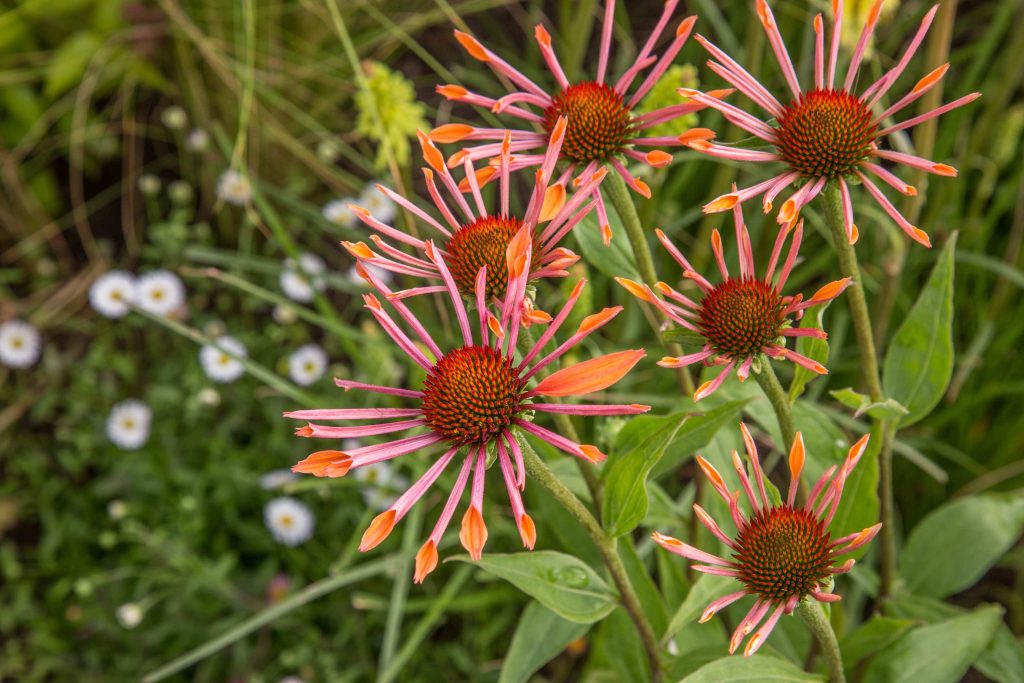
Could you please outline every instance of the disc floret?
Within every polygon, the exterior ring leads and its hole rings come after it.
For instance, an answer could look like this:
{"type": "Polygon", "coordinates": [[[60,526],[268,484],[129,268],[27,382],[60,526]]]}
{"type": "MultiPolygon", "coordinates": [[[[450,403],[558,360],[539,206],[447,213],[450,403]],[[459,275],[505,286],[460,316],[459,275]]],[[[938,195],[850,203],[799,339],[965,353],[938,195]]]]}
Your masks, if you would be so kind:
{"type": "Polygon", "coordinates": [[[515,217],[505,216],[484,215],[461,227],[453,233],[447,245],[448,265],[461,293],[465,296],[473,296],[476,277],[482,267],[487,267],[487,278],[485,292],[488,298],[501,296],[507,283],[505,258],[508,247],[513,238],[523,225],[522,221],[515,217]]]}
{"type": "Polygon", "coordinates": [[[833,178],[850,175],[871,156],[878,129],[873,114],[861,99],[843,90],[827,89],[814,89],[803,93],[785,108],[776,129],[778,155],[794,170],[807,177],[824,177],[833,178]]]}
{"type": "Polygon", "coordinates": [[[544,114],[544,128],[550,133],[561,115],[569,120],[561,153],[564,158],[577,162],[605,161],[623,152],[631,136],[631,113],[622,96],[607,84],[588,81],[571,85],[553,97],[544,114]]]}
{"type": "Polygon", "coordinates": [[[760,352],[762,348],[771,344],[779,337],[784,318],[785,306],[776,289],[768,283],[752,277],[729,277],[706,294],[701,302],[699,312],[699,327],[713,349],[722,356],[744,358],[760,352]]]}

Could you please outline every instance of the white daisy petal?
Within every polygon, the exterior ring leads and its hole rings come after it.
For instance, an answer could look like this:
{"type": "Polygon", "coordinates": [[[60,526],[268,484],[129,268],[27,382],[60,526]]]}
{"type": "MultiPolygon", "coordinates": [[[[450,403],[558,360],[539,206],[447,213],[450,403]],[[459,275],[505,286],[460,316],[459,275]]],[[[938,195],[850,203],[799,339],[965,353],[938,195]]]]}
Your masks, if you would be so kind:
{"type": "Polygon", "coordinates": [[[298,475],[287,469],[277,469],[266,473],[260,477],[260,485],[263,490],[272,490],[280,488],[299,479],[298,475]]]}
{"type": "Polygon", "coordinates": [[[105,317],[113,319],[120,318],[131,310],[131,304],[135,303],[137,298],[137,288],[135,276],[128,272],[121,270],[113,270],[105,273],[95,280],[89,290],[89,297],[90,303],[95,310],[105,317]]]}
{"type": "Polygon", "coordinates": [[[234,169],[228,169],[222,173],[218,181],[216,191],[218,198],[227,203],[238,206],[244,206],[250,202],[252,195],[252,188],[248,178],[234,169]]]}
{"type": "Polygon", "coordinates": [[[148,441],[152,416],[151,409],[144,402],[137,400],[126,400],[115,405],[111,410],[106,423],[106,432],[109,439],[122,450],[135,450],[142,447],[148,441]]]}
{"type": "Polygon", "coordinates": [[[20,320],[13,319],[0,324],[0,364],[15,368],[26,368],[32,366],[39,359],[41,348],[41,342],[38,330],[30,324],[20,320]]]}
{"type": "Polygon", "coordinates": [[[359,205],[368,210],[374,218],[386,224],[390,224],[395,218],[397,214],[397,206],[394,201],[389,198],[376,187],[377,183],[375,181],[371,181],[364,190],[359,199],[359,205]]]}
{"type": "Polygon", "coordinates": [[[347,197],[341,199],[333,200],[324,205],[322,209],[322,213],[325,218],[333,223],[347,227],[353,227],[356,223],[356,214],[347,206],[350,204],[358,204],[358,199],[351,197],[347,197]]]}
{"type": "Polygon", "coordinates": [[[225,335],[214,340],[212,344],[203,346],[199,353],[200,362],[205,373],[209,378],[216,382],[227,383],[237,380],[244,372],[244,365],[238,358],[247,358],[247,351],[244,345],[235,338],[225,335]]]}
{"type": "Polygon", "coordinates": [[[326,265],[323,260],[316,255],[308,252],[300,253],[297,261],[290,259],[286,260],[280,276],[280,284],[283,292],[291,299],[303,303],[308,303],[312,300],[316,291],[323,291],[326,287],[326,282],[323,276],[326,270],[326,265]]]}
{"type": "Polygon", "coordinates": [[[280,497],[269,501],[264,508],[265,523],[275,540],[282,544],[290,546],[297,546],[307,541],[312,536],[315,524],[315,519],[309,507],[294,498],[288,497],[280,497]]]}
{"type": "Polygon", "coordinates": [[[136,304],[144,310],[155,315],[166,317],[176,313],[185,305],[185,288],[180,278],[172,272],[165,270],[158,270],[146,273],[139,277],[136,283],[136,304]]]}

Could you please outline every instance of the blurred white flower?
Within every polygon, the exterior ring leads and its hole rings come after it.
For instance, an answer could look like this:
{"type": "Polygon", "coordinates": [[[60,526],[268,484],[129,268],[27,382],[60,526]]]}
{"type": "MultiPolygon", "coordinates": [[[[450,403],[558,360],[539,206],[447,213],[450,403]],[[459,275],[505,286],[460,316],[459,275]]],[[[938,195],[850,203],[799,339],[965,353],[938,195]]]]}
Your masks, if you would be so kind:
{"type": "Polygon", "coordinates": [[[139,625],[143,619],[144,615],[144,611],[142,607],[136,603],[125,603],[118,607],[116,611],[116,618],[123,628],[128,629],[133,629],[139,625]]]}
{"type": "Polygon", "coordinates": [[[272,316],[275,321],[283,325],[288,325],[294,323],[297,319],[297,315],[292,307],[279,304],[272,309],[272,316]]]}
{"type": "Polygon", "coordinates": [[[95,310],[105,317],[113,319],[122,317],[131,310],[130,305],[136,301],[136,277],[130,273],[122,270],[113,270],[105,273],[95,280],[89,290],[89,297],[90,303],[95,310]]]}
{"type": "Polygon", "coordinates": [[[202,151],[206,149],[209,143],[209,135],[204,129],[196,128],[190,131],[186,139],[186,145],[189,150],[194,151],[202,151]]]}
{"type": "MultiPolygon", "coordinates": [[[[394,472],[388,462],[382,461],[355,469],[355,478],[362,484],[360,489],[367,507],[383,511],[387,509],[397,500],[399,493],[408,487],[408,481],[402,476],[394,472]]],[[[343,444],[343,450],[358,447],[343,444]]]]}
{"type": "Polygon", "coordinates": [[[265,523],[275,540],[282,544],[290,546],[297,546],[309,540],[313,533],[315,521],[312,511],[304,504],[292,497],[280,497],[269,501],[264,508],[265,523]]]}
{"type": "Polygon", "coordinates": [[[353,227],[356,223],[356,215],[347,205],[357,203],[357,199],[350,197],[329,201],[322,209],[322,213],[325,218],[333,223],[348,227],[353,227]]]}
{"type": "Polygon", "coordinates": [[[107,507],[108,515],[112,520],[117,521],[125,517],[127,513],[127,505],[121,500],[116,499],[109,502],[107,507]]]}
{"type": "Polygon", "coordinates": [[[25,368],[34,364],[39,358],[41,347],[41,342],[38,330],[26,322],[17,319],[13,319],[0,324],[0,364],[15,368],[25,368]]]}
{"type": "Polygon", "coordinates": [[[386,224],[390,224],[397,215],[397,205],[388,197],[376,187],[376,181],[371,181],[365,188],[358,201],[358,205],[367,210],[378,220],[386,224]]]}
{"type": "Polygon", "coordinates": [[[322,348],[314,344],[308,344],[301,347],[291,354],[288,359],[289,374],[292,380],[301,386],[309,386],[324,375],[328,362],[327,354],[322,348]]]}
{"type": "Polygon", "coordinates": [[[157,194],[163,185],[159,177],[150,173],[145,173],[140,176],[138,180],[138,189],[145,195],[152,196],[157,194]]]}
{"type": "Polygon", "coordinates": [[[251,185],[248,178],[239,172],[233,169],[228,169],[223,172],[218,181],[216,191],[218,198],[227,203],[238,206],[244,206],[251,200],[252,192],[251,185]]]}
{"type": "Polygon", "coordinates": [[[201,405],[210,407],[219,405],[220,401],[220,394],[214,387],[205,387],[197,393],[197,400],[201,405]]]}
{"type": "Polygon", "coordinates": [[[231,336],[223,335],[214,340],[212,344],[202,346],[199,356],[201,365],[206,375],[214,381],[224,383],[232,382],[239,378],[244,372],[244,364],[238,359],[247,357],[247,350],[241,342],[231,336]]]}
{"type": "Polygon", "coordinates": [[[188,122],[188,116],[184,109],[177,105],[173,105],[164,109],[161,113],[161,122],[168,128],[174,130],[180,130],[184,129],[188,122]]]}
{"type": "Polygon", "coordinates": [[[279,683],[305,683],[304,680],[297,676],[287,676],[279,681],[279,683]]]}
{"type": "Polygon", "coordinates": [[[260,477],[260,485],[263,490],[271,490],[283,487],[285,485],[298,480],[300,477],[288,469],[277,469],[266,473],[260,477]]]}
{"type": "Polygon", "coordinates": [[[106,429],[108,438],[116,445],[124,450],[135,450],[143,446],[149,438],[152,413],[148,405],[138,400],[127,400],[117,404],[112,408],[107,420],[106,429]]]}
{"type": "Polygon", "coordinates": [[[142,309],[152,314],[167,317],[179,311],[185,304],[185,288],[180,278],[172,272],[165,270],[156,270],[141,275],[136,282],[136,304],[142,309]]]}
{"type": "Polygon", "coordinates": [[[280,277],[280,284],[284,294],[293,300],[305,303],[312,301],[315,291],[323,291],[326,287],[326,282],[323,275],[326,269],[324,261],[314,254],[308,252],[304,252],[299,255],[298,260],[286,259],[280,277]]]}

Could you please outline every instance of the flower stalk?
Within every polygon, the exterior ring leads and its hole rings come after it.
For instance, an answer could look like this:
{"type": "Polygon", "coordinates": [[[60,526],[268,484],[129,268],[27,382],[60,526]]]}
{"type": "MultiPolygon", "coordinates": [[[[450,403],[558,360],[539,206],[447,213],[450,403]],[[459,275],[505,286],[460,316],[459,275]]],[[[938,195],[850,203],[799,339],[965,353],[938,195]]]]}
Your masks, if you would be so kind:
{"type": "Polygon", "coordinates": [[[564,485],[531,448],[523,448],[523,455],[527,473],[556,499],[562,507],[576,519],[594,542],[602,556],[619,592],[622,602],[640,637],[647,655],[652,674],[651,680],[657,683],[662,680],[658,641],[653,629],[645,614],[616,548],[616,539],[608,535],[586,507],[569,488],[564,485]]]}
{"type": "Polygon", "coordinates": [[[760,369],[753,373],[755,378],[772,407],[775,413],[784,442],[781,448],[785,451],[789,449],[793,443],[796,432],[794,425],[791,406],[789,399],[780,382],[768,358],[763,355],[760,360],[760,369]]]}
{"type": "MultiPolygon", "coordinates": [[[[858,261],[854,247],[850,243],[844,226],[843,211],[840,189],[833,183],[829,183],[823,193],[826,221],[832,236],[841,272],[845,277],[852,278],[847,296],[858,347],[862,381],[872,401],[877,402],[884,400],[884,391],[882,385],[871,319],[868,308],[858,261]]],[[[895,572],[894,500],[892,474],[892,445],[895,437],[896,425],[889,425],[887,421],[876,418],[875,423],[883,435],[879,455],[879,484],[881,532],[880,573],[880,598],[884,598],[891,594],[895,572]]]]}
{"type": "MultiPolygon", "coordinates": [[[[625,181],[619,174],[609,173],[604,182],[604,187],[611,202],[622,222],[632,249],[640,275],[646,285],[653,288],[658,280],[653,261],[652,254],[637,211],[625,181]]],[[[684,353],[682,347],[677,343],[665,343],[660,325],[648,316],[657,337],[670,355],[680,356],[684,353]]],[[[683,392],[688,395],[692,395],[695,389],[692,378],[687,368],[681,366],[677,371],[677,378],[683,392]]],[[[659,312],[659,319],[665,320],[666,316],[659,312]]]]}
{"type": "Polygon", "coordinates": [[[829,672],[829,679],[831,683],[846,683],[840,648],[834,631],[820,603],[816,600],[804,599],[797,605],[796,612],[812,632],[826,658],[829,672]]]}

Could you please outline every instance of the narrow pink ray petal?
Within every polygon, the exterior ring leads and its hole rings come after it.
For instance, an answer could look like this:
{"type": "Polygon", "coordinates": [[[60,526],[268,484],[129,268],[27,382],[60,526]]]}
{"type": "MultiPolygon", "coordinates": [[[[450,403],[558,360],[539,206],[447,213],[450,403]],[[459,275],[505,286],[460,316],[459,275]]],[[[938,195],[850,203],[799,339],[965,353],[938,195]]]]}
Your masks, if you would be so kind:
{"type": "Polygon", "coordinates": [[[698,401],[708,396],[718,389],[725,380],[735,365],[735,361],[729,361],[724,367],[721,373],[715,379],[703,383],[694,393],[694,401],[698,401]]]}
{"type": "Polygon", "coordinates": [[[842,23],[844,12],[844,0],[832,0],[832,5],[833,23],[828,66],[828,75],[827,84],[829,89],[834,89],[835,77],[837,69],[839,49],[842,31],[842,23]]]}
{"type": "Polygon", "coordinates": [[[738,625],[730,639],[729,653],[733,654],[743,640],[757,625],[760,622],[771,605],[770,601],[758,598],[745,617],[738,625]]]}
{"type": "MultiPolygon", "coordinates": [[[[755,267],[751,241],[749,232],[743,218],[741,205],[737,204],[733,209],[733,213],[739,256],[741,276],[745,278],[753,278],[755,275],[755,267]]],[[[734,182],[731,189],[736,192],[737,188],[734,182]]]]}
{"type": "Polygon", "coordinates": [[[853,92],[853,85],[855,80],[869,40],[877,23],[883,0],[876,0],[869,11],[868,16],[851,58],[843,88],[848,92],[853,92]]]}
{"type": "Polygon", "coordinates": [[[727,567],[735,567],[734,563],[712,554],[703,551],[687,544],[675,538],[661,534],[655,530],[651,537],[656,543],[666,550],[682,557],[698,562],[727,567]]]}
{"type": "Polygon", "coordinates": [[[756,103],[776,118],[782,115],[784,109],[781,103],[752,75],[727,54],[703,36],[699,34],[694,37],[730,74],[728,76],[709,64],[712,69],[726,80],[739,89],[756,103]]]}
{"type": "Polygon", "coordinates": [[[745,591],[741,590],[722,597],[714,601],[707,606],[698,622],[705,623],[711,619],[717,612],[743,597],[749,594],[745,591]]]}
{"type": "Polygon", "coordinates": [[[516,418],[512,421],[523,430],[570,454],[592,463],[596,463],[604,460],[606,456],[593,446],[580,444],[540,426],[520,419],[516,418]]]}
{"type": "Polygon", "coordinates": [[[581,279],[574,288],[560,311],[542,334],[529,352],[525,355],[523,359],[517,367],[517,371],[522,371],[543,349],[555,334],[569,315],[573,307],[579,298],[587,280],[581,279]]]}
{"type": "Polygon", "coordinates": [[[752,466],[755,480],[758,486],[758,492],[764,508],[769,508],[770,504],[768,499],[764,482],[764,473],[761,465],[757,448],[752,436],[749,431],[744,422],[740,422],[740,428],[746,450],[752,466]]]}
{"type": "Polygon", "coordinates": [[[553,49],[550,34],[542,24],[537,24],[534,31],[534,35],[540,49],[543,57],[560,88],[564,90],[569,87],[569,83],[553,49]]]}
{"type": "Polygon", "coordinates": [[[410,453],[442,441],[444,437],[432,433],[428,433],[391,442],[353,450],[346,453],[352,457],[351,467],[354,469],[378,462],[387,460],[410,453]],[[367,451],[360,453],[356,456],[357,451],[367,451]]]}
{"type": "Polygon", "coordinates": [[[525,468],[522,450],[517,440],[509,430],[505,429],[501,434],[507,446],[512,453],[517,473],[517,484],[520,491],[525,490],[525,468]]]}
{"type": "Polygon", "coordinates": [[[463,163],[465,175],[465,181],[468,185],[476,205],[478,215],[482,217],[488,214],[487,209],[480,191],[480,186],[476,176],[475,168],[472,161],[467,158],[463,163]]]}
{"type": "Polygon", "coordinates": [[[685,367],[705,360],[715,354],[711,349],[706,349],[699,352],[678,357],[666,356],[656,363],[660,366],[667,368],[674,368],[685,367]]]}
{"type": "Polygon", "coordinates": [[[861,180],[863,185],[885,211],[908,236],[927,247],[931,248],[931,243],[926,233],[918,228],[910,224],[907,220],[864,173],[856,170],[856,174],[861,180]]]}
{"type": "Polygon", "coordinates": [[[969,94],[951,102],[902,122],[883,129],[878,133],[879,137],[890,134],[897,131],[912,127],[927,120],[934,118],[952,110],[972,102],[982,95],[978,92],[969,94]]]}
{"type": "Polygon", "coordinates": [[[719,232],[716,228],[712,230],[711,238],[711,242],[715,259],[720,271],[723,280],[727,280],[729,276],[728,268],[725,262],[721,237],[719,232]]]}
{"type": "MultiPolygon", "coordinates": [[[[697,19],[695,15],[682,20],[677,27],[674,39],[662,54],[653,70],[646,77],[629,101],[628,106],[631,109],[637,105],[667,70],[687,40],[697,19]]],[[[668,9],[669,3],[666,3],[666,12],[662,15],[667,18],[669,14],[668,9]]],[[[657,29],[651,35],[652,40],[661,31],[657,29]]]]}
{"type": "Polygon", "coordinates": [[[787,257],[782,269],[776,286],[778,293],[782,291],[795,263],[803,237],[803,220],[800,219],[793,230],[793,235],[787,257]]]}
{"type": "Polygon", "coordinates": [[[707,155],[719,158],[741,161],[765,162],[774,161],[780,161],[780,157],[775,153],[715,144],[702,140],[694,140],[688,146],[707,155]]]}
{"type": "Polygon", "coordinates": [[[473,341],[471,330],[469,325],[467,312],[456,284],[445,263],[443,258],[434,247],[433,242],[429,241],[426,244],[426,255],[437,267],[447,288],[454,307],[465,346],[472,345],[473,341]]]}
{"type": "Polygon", "coordinates": [[[442,513],[429,537],[435,544],[439,543],[450,522],[456,508],[468,482],[470,470],[473,460],[472,456],[467,454],[455,483],[443,509],[442,513]]]}
{"type": "Polygon", "coordinates": [[[748,657],[753,654],[760,648],[771,632],[784,612],[785,605],[778,605],[766,621],[757,631],[748,642],[744,650],[744,656],[748,657]]]}
{"type": "Polygon", "coordinates": [[[503,60],[497,55],[485,47],[474,38],[463,32],[457,30],[453,32],[457,40],[472,57],[489,65],[494,71],[507,77],[522,88],[544,98],[547,93],[527,77],[503,60]]]}
{"type": "Polygon", "coordinates": [[[704,526],[723,543],[730,548],[736,548],[734,543],[721,529],[710,515],[698,504],[694,504],[693,509],[704,526]]]}
{"type": "MultiPolygon", "coordinates": [[[[380,385],[368,384],[344,379],[334,378],[335,385],[347,391],[353,389],[365,390],[371,392],[395,395],[412,398],[422,398],[424,394],[422,391],[390,387],[380,385]]],[[[332,418],[316,418],[319,419],[334,419],[332,418]]],[[[380,409],[371,409],[374,410],[382,410],[380,409]]]]}
{"type": "Polygon", "coordinates": [[[802,93],[797,76],[783,39],[776,25],[772,11],[765,0],[756,0],[756,9],[772,48],[794,99],[798,99],[802,93]]]}
{"type": "Polygon", "coordinates": [[[782,190],[791,185],[802,176],[797,172],[789,172],[776,177],[770,180],[770,186],[764,194],[762,202],[763,213],[767,213],[771,211],[775,200],[782,190]]]}
{"type": "Polygon", "coordinates": [[[736,450],[732,450],[731,455],[733,466],[739,476],[743,492],[745,493],[752,509],[752,514],[760,511],[762,507],[756,498],[745,466],[736,450]]]}
{"type": "Polygon", "coordinates": [[[737,570],[723,568],[715,566],[695,564],[690,567],[691,569],[702,573],[733,578],[737,578],[739,574],[737,570]]]}
{"type": "Polygon", "coordinates": [[[722,477],[715,467],[708,461],[698,454],[695,459],[698,464],[716,491],[727,504],[732,500],[732,495],[729,491],[722,477]]]}
{"type": "Polygon", "coordinates": [[[497,441],[499,463],[508,494],[511,507],[521,539],[525,547],[532,550],[536,540],[536,530],[532,520],[525,510],[509,456],[501,439],[497,441]]]}
{"type": "Polygon", "coordinates": [[[814,76],[815,88],[820,90],[824,88],[824,36],[823,19],[821,13],[817,13],[813,20],[813,28],[815,33],[814,76]]]}
{"type": "Polygon", "coordinates": [[[426,421],[422,419],[415,419],[370,425],[356,426],[333,426],[310,423],[296,431],[296,435],[311,438],[358,438],[404,431],[426,425],[426,421]]]}
{"type": "Polygon", "coordinates": [[[921,97],[941,82],[949,67],[949,62],[935,69],[917,82],[910,92],[878,116],[876,120],[881,121],[902,110],[921,97]]]}
{"type": "Polygon", "coordinates": [[[920,169],[933,174],[951,177],[955,177],[957,173],[956,169],[950,166],[912,155],[886,150],[878,150],[874,153],[880,157],[885,159],[920,169]]]}
{"type": "Polygon", "coordinates": [[[833,556],[837,556],[849,553],[869,543],[877,534],[882,526],[882,523],[878,523],[870,527],[864,529],[845,545],[832,551],[833,556]]]}
{"type": "MultiPolygon", "coordinates": [[[[286,418],[305,420],[345,420],[384,419],[400,417],[412,417],[420,415],[422,411],[418,408],[407,409],[403,408],[357,408],[355,409],[314,409],[289,411],[282,414],[286,418]]],[[[422,396],[422,392],[415,392],[417,397],[422,396]]],[[[364,385],[357,388],[363,388],[370,385],[364,385]]]]}
{"type": "Polygon", "coordinates": [[[805,447],[803,438],[801,432],[797,432],[790,449],[788,460],[790,471],[790,484],[787,499],[787,505],[792,508],[795,503],[795,499],[805,461],[805,447]]]}
{"type": "Polygon", "coordinates": [[[396,523],[405,516],[412,507],[432,486],[444,471],[453,458],[459,447],[453,447],[447,451],[405,492],[388,508],[396,511],[396,523]]]}
{"type": "Polygon", "coordinates": [[[611,42],[611,38],[614,22],[615,0],[606,0],[600,44],[598,67],[596,77],[596,82],[600,84],[605,82],[611,42]]]}
{"type": "Polygon", "coordinates": [[[409,357],[426,370],[430,371],[433,365],[411,340],[386,313],[378,300],[371,294],[364,295],[365,306],[381,326],[395,342],[409,357]]]}
{"type": "Polygon", "coordinates": [[[739,127],[756,136],[770,143],[775,143],[777,139],[775,130],[755,117],[730,104],[690,88],[680,88],[676,91],[683,96],[690,98],[722,113],[725,118],[739,127]]]}
{"type": "Polygon", "coordinates": [[[937,3],[929,11],[923,19],[914,37],[908,46],[898,63],[881,77],[864,92],[860,99],[867,101],[867,107],[872,109],[898,79],[917,50],[927,33],[939,6],[937,3]]]}
{"type": "Polygon", "coordinates": [[[840,191],[841,203],[843,212],[844,228],[848,240],[850,244],[854,244],[857,240],[858,236],[858,231],[854,221],[853,207],[848,185],[844,178],[840,177],[838,180],[840,191]]]}

